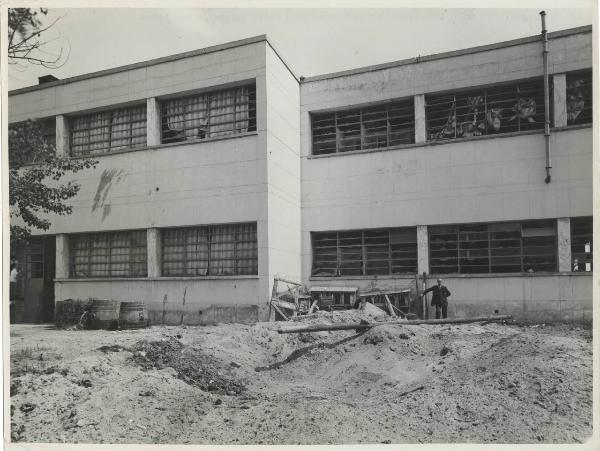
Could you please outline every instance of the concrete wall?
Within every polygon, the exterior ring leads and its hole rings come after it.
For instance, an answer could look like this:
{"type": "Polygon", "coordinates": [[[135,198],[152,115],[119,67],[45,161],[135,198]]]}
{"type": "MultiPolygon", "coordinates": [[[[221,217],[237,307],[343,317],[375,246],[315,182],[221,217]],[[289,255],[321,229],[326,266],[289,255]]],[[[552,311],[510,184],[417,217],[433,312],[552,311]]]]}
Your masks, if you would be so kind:
{"type": "Polygon", "coordinates": [[[300,206],[301,202],[300,149],[300,111],[299,84],[270,46],[267,46],[266,64],[267,114],[268,188],[268,212],[269,274],[268,279],[270,290],[275,275],[280,274],[296,280],[301,279],[301,261],[300,206]]]}
{"type": "Polygon", "coordinates": [[[205,324],[217,322],[255,322],[258,318],[257,300],[259,296],[258,277],[245,276],[236,278],[218,278],[200,280],[196,278],[179,278],[108,280],[97,279],[89,280],[56,280],[55,291],[57,301],[71,298],[85,300],[91,298],[144,302],[147,306],[152,323],[159,324],[163,322],[163,306],[165,313],[164,319],[166,324],[205,324]]]}
{"type": "MultiPolygon", "coordinates": [[[[312,259],[310,232],[459,223],[555,218],[592,215],[592,127],[554,128],[551,137],[552,183],[545,184],[545,153],[543,132],[521,133],[466,139],[433,144],[421,143],[388,150],[311,157],[310,111],[323,111],[418,95],[543,76],[541,42],[530,43],[411,64],[389,65],[383,69],[350,71],[344,74],[309,78],[301,87],[302,205],[302,274],[305,282],[321,285],[352,285],[367,288],[376,278],[310,278],[312,259]]],[[[456,315],[494,312],[488,306],[501,302],[501,311],[522,316],[590,318],[592,304],[591,277],[558,273],[554,275],[530,277],[491,275],[487,277],[444,277],[453,294],[450,313],[456,315]]],[[[550,72],[557,74],[591,67],[591,32],[552,39],[550,46],[550,72]]],[[[376,284],[396,288],[406,283],[405,278],[379,277],[376,284]]]]}
{"type": "MultiPolygon", "coordinates": [[[[65,280],[63,270],[55,285],[56,299],[97,297],[125,300],[144,300],[157,321],[162,319],[162,299],[166,294],[172,318],[167,315],[166,322],[179,322],[183,292],[187,286],[185,317],[187,324],[222,320],[241,321],[258,318],[257,304],[265,304],[270,292],[268,268],[269,256],[267,123],[266,76],[266,40],[262,40],[248,44],[185,58],[19,93],[10,96],[10,121],[74,113],[129,103],[145,103],[147,98],[174,95],[255,80],[257,101],[257,132],[238,137],[234,136],[195,142],[152,146],[128,152],[95,156],[97,167],[76,174],[70,178],[81,185],[78,195],[70,201],[74,208],[70,216],[50,216],[52,228],[44,233],[59,234],[135,229],[146,229],[242,222],[257,222],[259,273],[257,277],[209,278],[170,278],[65,280]],[[224,308],[208,308],[214,304],[224,308]]],[[[152,254],[150,275],[155,275],[160,255],[152,254]]],[[[64,261],[60,251],[57,260],[64,261]]],[[[150,128],[160,122],[151,121],[150,128]]]]}
{"type": "MultiPolygon", "coordinates": [[[[492,315],[496,309],[501,314],[511,314],[516,318],[543,321],[561,320],[566,321],[591,321],[593,312],[592,297],[592,274],[565,274],[549,276],[533,276],[529,275],[502,277],[496,275],[485,277],[457,277],[445,276],[443,282],[453,294],[449,299],[449,317],[492,315]]],[[[434,309],[430,308],[430,315],[434,314],[434,309]]]]}

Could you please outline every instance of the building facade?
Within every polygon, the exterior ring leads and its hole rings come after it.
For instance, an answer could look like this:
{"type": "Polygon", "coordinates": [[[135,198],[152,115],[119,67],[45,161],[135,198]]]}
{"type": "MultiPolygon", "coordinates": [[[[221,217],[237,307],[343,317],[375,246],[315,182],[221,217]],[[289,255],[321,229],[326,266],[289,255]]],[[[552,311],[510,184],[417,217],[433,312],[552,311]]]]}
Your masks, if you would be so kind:
{"type": "Polygon", "coordinates": [[[417,275],[443,279],[452,292],[449,313],[457,316],[498,312],[533,319],[591,319],[592,310],[592,77],[592,27],[583,27],[549,34],[551,181],[546,183],[542,46],[539,36],[315,77],[297,78],[264,35],[263,36],[9,92],[9,122],[14,123],[32,118],[43,121],[60,154],[97,160],[96,167],[72,176],[81,186],[71,216],[51,217],[52,226],[23,249],[15,250],[24,270],[25,318],[31,321],[48,320],[54,300],[104,298],[146,302],[154,322],[198,324],[221,321],[250,322],[267,318],[273,278],[280,273],[309,285],[405,288],[423,284],[417,275]]]}

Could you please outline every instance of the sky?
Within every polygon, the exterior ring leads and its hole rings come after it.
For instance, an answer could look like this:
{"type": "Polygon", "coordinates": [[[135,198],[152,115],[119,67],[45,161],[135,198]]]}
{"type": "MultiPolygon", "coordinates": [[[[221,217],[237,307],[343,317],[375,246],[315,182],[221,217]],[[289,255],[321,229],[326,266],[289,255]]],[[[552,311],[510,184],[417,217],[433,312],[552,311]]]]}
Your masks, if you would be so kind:
{"type": "MultiPolygon", "coordinates": [[[[52,55],[63,49],[64,64],[56,69],[9,66],[9,90],[37,84],[37,76],[49,74],[64,78],[210,46],[265,33],[297,75],[310,76],[502,41],[539,34],[541,30],[539,9],[510,9],[374,8],[286,9],[260,8],[197,8],[193,9],[85,8],[51,9],[45,19],[46,24],[60,17],[58,21],[46,34],[48,42],[45,51],[52,55]]],[[[594,21],[591,9],[574,7],[546,9],[548,32],[590,24],[594,21]]]]}

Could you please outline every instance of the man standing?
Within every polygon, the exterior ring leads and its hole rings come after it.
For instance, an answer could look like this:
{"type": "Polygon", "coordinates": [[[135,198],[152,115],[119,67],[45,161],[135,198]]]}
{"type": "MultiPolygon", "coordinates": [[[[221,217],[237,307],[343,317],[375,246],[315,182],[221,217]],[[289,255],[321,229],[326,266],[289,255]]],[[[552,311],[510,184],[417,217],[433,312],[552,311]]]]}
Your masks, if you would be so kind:
{"type": "Polygon", "coordinates": [[[429,291],[433,292],[431,303],[431,305],[436,307],[436,319],[440,319],[440,314],[444,319],[447,318],[447,313],[448,301],[447,299],[451,294],[447,288],[442,284],[442,279],[437,278],[437,284],[423,291],[422,296],[425,296],[429,291]]]}

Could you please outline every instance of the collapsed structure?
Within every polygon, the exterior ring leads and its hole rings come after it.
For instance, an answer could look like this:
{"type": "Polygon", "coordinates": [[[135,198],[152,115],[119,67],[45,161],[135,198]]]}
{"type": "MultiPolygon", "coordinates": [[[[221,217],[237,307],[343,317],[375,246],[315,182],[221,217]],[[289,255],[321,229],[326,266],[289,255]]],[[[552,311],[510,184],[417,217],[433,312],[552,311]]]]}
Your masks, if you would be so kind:
{"type": "Polygon", "coordinates": [[[58,154],[98,160],[98,166],[72,176],[82,186],[69,217],[51,217],[52,228],[36,235],[29,245],[11,251],[20,262],[21,278],[13,297],[23,305],[24,321],[52,321],[55,300],[97,298],[146,303],[152,323],[197,324],[222,321],[251,322],[267,318],[276,274],[283,273],[307,287],[320,303],[348,307],[373,286],[386,292],[381,301],[402,312],[415,298],[426,277],[442,277],[453,293],[449,309],[450,316],[510,314],[517,318],[570,319],[592,318],[592,39],[591,26],[549,33],[549,98],[544,97],[543,41],[538,36],[313,77],[296,77],[265,35],[17,90],[9,92],[9,121],[41,120],[58,154]],[[549,105],[551,166],[547,164],[544,141],[545,105],[549,105]]]}

